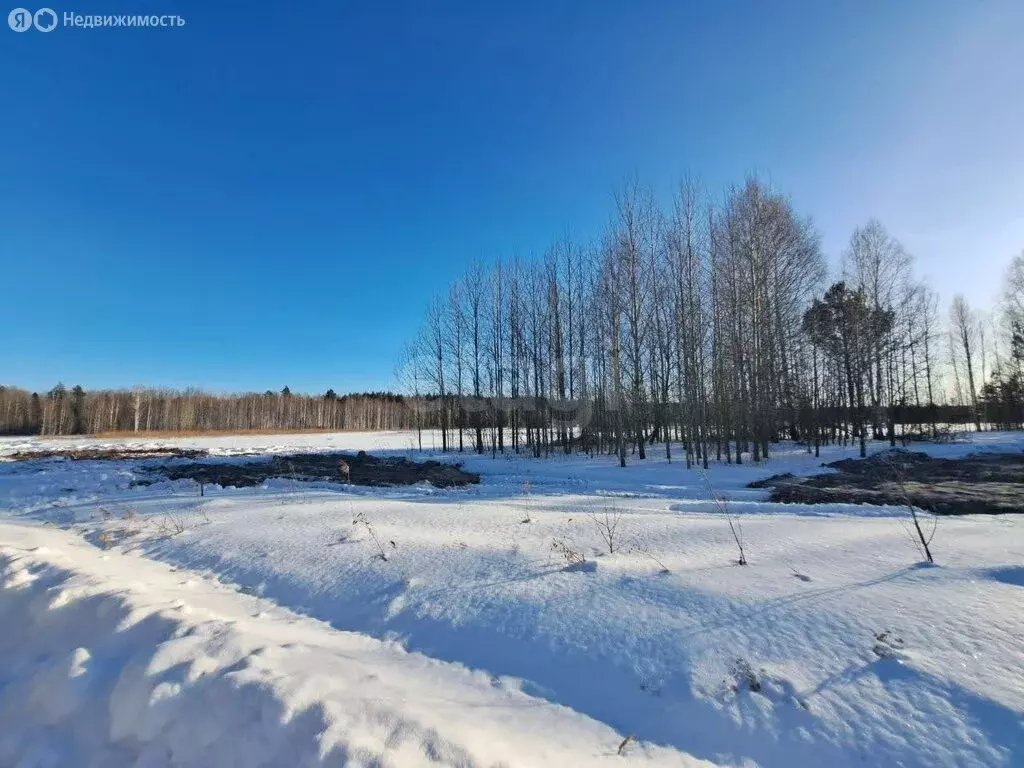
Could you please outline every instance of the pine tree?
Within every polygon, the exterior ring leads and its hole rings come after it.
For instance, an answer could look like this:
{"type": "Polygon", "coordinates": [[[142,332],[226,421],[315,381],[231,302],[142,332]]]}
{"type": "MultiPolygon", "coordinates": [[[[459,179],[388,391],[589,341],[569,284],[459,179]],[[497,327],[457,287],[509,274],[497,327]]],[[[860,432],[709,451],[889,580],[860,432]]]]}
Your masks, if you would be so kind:
{"type": "Polygon", "coordinates": [[[43,413],[42,404],[38,393],[33,392],[30,399],[29,426],[32,433],[37,434],[42,431],[43,413]]]}
{"type": "Polygon", "coordinates": [[[71,418],[72,424],[71,429],[73,434],[82,434],[86,431],[85,424],[85,392],[80,385],[76,385],[73,389],[71,395],[71,418]]]}
{"type": "Polygon", "coordinates": [[[865,432],[865,392],[872,359],[872,352],[878,344],[892,329],[895,317],[893,311],[869,307],[862,289],[851,291],[843,281],[833,284],[820,300],[816,299],[804,315],[803,326],[812,344],[833,360],[842,373],[855,433],[860,442],[860,456],[866,456],[865,432]]]}

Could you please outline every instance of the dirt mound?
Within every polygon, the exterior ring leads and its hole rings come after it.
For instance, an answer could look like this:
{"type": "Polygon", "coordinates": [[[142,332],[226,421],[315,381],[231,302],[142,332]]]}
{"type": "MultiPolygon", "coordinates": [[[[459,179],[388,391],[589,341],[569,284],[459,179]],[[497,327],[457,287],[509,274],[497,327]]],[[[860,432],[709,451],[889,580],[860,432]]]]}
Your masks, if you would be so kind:
{"type": "Polygon", "coordinates": [[[771,476],[767,478],[749,483],[747,487],[757,489],[772,488],[777,485],[796,480],[796,476],[788,472],[771,476]]]}
{"type": "Polygon", "coordinates": [[[823,465],[847,473],[861,475],[872,475],[880,473],[890,473],[894,464],[904,470],[928,465],[947,460],[933,459],[923,452],[915,452],[898,449],[894,449],[878,453],[864,459],[854,458],[847,458],[823,465]]]}
{"type": "Polygon", "coordinates": [[[860,503],[895,506],[911,505],[940,515],[1024,513],[1024,453],[976,454],[958,459],[931,458],[925,453],[891,450],[863,459],[845,459],[823,465],[838,472],[804,478],[782,475],[751,483],[749,487],[772,487],[770,501],[788,503],[860,503]]]}
{"type": "Polygon", "coordinates": [[[479,475],[467,472],[455,465],[433,461],[415,462],[402,457],[378,458],[361,451],[357,454],[332,453],[295,454],[274,456],[267,460],[252,461],[241,463],[210,463],[206,462],[178,463],[148,468],[150,472],[172,480],[191,479],[201,483],[240,487],[258,486],[270,478],[283,478],[304,481],[348,482],[355,485],[374,486],[388,486],[409,485],[424,481],[441,488],[464,486],[479,483],[479,475]]]}

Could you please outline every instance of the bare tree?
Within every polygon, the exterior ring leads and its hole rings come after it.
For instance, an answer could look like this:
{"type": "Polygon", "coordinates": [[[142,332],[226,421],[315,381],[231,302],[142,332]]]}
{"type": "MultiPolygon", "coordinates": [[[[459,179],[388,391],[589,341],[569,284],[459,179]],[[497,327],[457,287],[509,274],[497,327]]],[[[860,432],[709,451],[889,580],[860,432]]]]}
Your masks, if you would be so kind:
{"type": "Polygon", "coordinates": [[[954,366],[959,361],[966,367],[968,399],[971,406],[976,430],[981,431],[980,416],[978,405],[978,393],[974,376],[975,358],[978,345],[978,321],[962,294],[957,294],[953,300],[950,312],[950,330],[953,349],[954,366]]]}
{"type": "Polygon", "coordinates": [[[622,297],[620,291],[620,263],[609,251],[616,245],[609,243],[602,271],[602,283],[604,303],[609,321],[607,328],[611,367],[611,393],[615,424],[615,441],[620,467],[626,467],[626,456],[624,435],[623,414],[624,409],[621,364],[622,320],[622,297]]]}
{"type": "Polygon", "coordinates": [[[622,518],[622,511],[616,507],[607,507],[599,511],[589,511],[588,514],[609,554],[613,554],[621,547],[618,529],[622,518]]]}
{"type": "Polygon", "coordinates": [[[737,564],[744,566],[748,564],[745,555],[744,536],[741,522],[733,516],[729,504],[729,500],[726,495],[717,493],[712,485],[707,472],[702,470],[702,476],[708,495],[715,507],[715,511],[725,517],[738,550],[738,557],[737,564]]]}
{"type": "Polygon", "coordinates": [[[646,458],[645,447],[647,423],[644,368],[649,323],[650,269],[650,250],[654,248],[657,240],[657,225],[651,193],[634,180],[626,184],[616,196],[617,222],[615,248],[610,255],[617,261],[615,275],[620,282],[617,292],[620,297],[626,342],[625,359],[629,367],[631,391],[630,409],[634,444],[641,460],[646,458]]]}
{"type": "Polygon", "coordinates": [[[883,464],[887,467],[890,481],[896,484],[905,507],[911,517],[916,534],[915,542],[919,547],[920,552],[926,559],[928,563],[934,563],[933,557],[930,546],[934,538],[937,529],[938,515],[932,515],[932,525],[928,535],[924,533],[916,508],[912,502],[907,486],[906,469],[897,456],[890,454],[882,456],[883,464]]]}

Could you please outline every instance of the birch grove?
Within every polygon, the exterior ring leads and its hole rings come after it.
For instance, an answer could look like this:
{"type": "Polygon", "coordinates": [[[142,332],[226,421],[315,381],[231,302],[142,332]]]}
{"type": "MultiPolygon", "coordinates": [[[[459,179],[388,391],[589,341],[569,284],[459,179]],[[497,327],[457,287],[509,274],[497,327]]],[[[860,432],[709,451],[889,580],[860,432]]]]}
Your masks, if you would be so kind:
{"type": "Polygon", "coordinates": [[[714,197],[692,179],[682,179],[668,205],[660,207],[652,190],[632,179],[613,194],[611,224],[593,244],[562,238],[538,258],[474,265],[459,284],[459,326],[448,328],[446,344],[438,344],[433,309],[426,318],[430,341],[405,358],[404,367],[421,369],[418,378],[434,383],[430,422],[441,430],[475,428],[475,440],[464,443],[442,435],[442,444],[484,452],[526,452],[539,456],[576,451],[616,455],[620,464],[643,459],[658,445],[666,457],[705,468],[709,461],[741,462],[768,459],[779,439],[799,440],[811,451],[837,441],[865,448],[868,440],[895,441],[934,435],[951,424],[984,425],[984,394],[973,357],[963,389],[973,395],[947,397],[946,372],[953,367],[953,388],[963,355],[963,333],[951,357],[935,294],[914,275],[912,258],[878,220],[854,230],[836,279],[831,282],[817,232],[785,197],[754,176],[714,197]],[[465,376],[471,397],[451,397],[440,391],[440,367],[450,381],[465,376]]]}

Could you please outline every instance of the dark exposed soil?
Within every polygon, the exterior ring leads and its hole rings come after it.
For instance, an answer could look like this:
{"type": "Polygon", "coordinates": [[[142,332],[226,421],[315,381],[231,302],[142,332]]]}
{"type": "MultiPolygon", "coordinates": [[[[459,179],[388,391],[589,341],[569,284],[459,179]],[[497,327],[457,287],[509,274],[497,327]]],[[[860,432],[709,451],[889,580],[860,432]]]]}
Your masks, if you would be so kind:
{"type": "Polygon", "coordinates": [[[892,450],[864,459],[846,459],[823,465],[839,471],[800,479],[787,473],[751,483],[749,487],[772,488],[771,501],[789,503],[858,503],[901,506],[911,505],[937,514],[950,515],[1024,512],[1024,453],[984,453],[956,459],[933,458],[924,453],[892,450]]]}
{"type": "Polygon", "coordinates": [[[160,448],[75,449],[54,449],[20,452],[9,455],[6,459],[18,461],[58,458],[73,460],[137,460],[147,462],[139,466],[140,471],[149,475],[153,479],[137,481],[138,485],[147,485],[159,478],[172,479],[192,479],[200,483],[239,487],[256,486],[271,478],[285,478],[304,481],[348,482],[355,485],[376,486],[409,485],[425,481],[442,488],[462,486],[479,483],[480,475],[462,470],[459,466],[433,461],[416,462],[402,457],[379,458],[361,451],[357,454],[333,453],[307,453],[275,456],[265,459],[237,462],[197,461],[156,464],[151,460],[168,459],[209,459],[208,450],[166,447],[160,448]],[[342,461],[349,467],[347,478],[342,469],[342,461]]]}
{"type": "Polygon", "coordinates": [[[162,448],[68,449],[54,449],[18,452],[8,455],[7,459],[18,461],[23,461],[53,458],[64,458],[72,460],[122,460],[164,458],[197,458],[207,456],[209,451],[202,449],[188,449],[172,447],[162,448]]]}
{"type": "Polygon", "coordinates": [[[747,487],[756,489],[773,488],[788,482],[799,481],[792,473],[786,473],[774,475],[767,478],[749,483],[747,487]]]}
{"type": "Polygon", "coordinates": [[[306,481],[348,482],[355,485],[374,486],[388,486],[409,485],[424,481],[441,488],[464,486],[479,483],[479,475],[465,471],[457,466],[434,461],[416,462],[401,457],[378,458],[360,451],[360,454],[321,453],[281,455],[262,460],[240,463],[208,463],[204,462],[180,463],[150,467],[148,471],[172,480],[191,479],[201,483],[240,487],[256,486],[271,478],[283,478],[306,481]],[[348,478],[344,476],[341,466],[343,460],[349,467],[348,478]]]}

